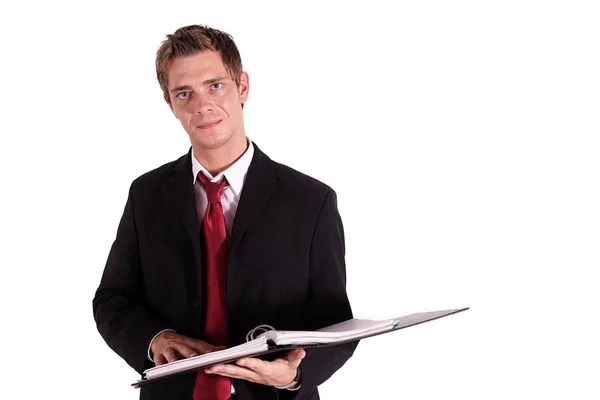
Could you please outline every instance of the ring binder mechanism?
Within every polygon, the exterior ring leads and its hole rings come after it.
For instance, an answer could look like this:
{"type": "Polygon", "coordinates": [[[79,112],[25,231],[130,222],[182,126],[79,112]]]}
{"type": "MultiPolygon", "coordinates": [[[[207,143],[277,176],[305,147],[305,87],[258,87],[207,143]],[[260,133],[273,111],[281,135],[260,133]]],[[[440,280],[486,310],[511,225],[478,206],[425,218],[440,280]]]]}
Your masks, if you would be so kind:
{"type": "Polygon", "coordinates": [[[278,330],[269,325],[259,325],[248,332],[245,343],[222,350],[216,351],[150,368],[144,371],[141,379],[131,385],[136,389],[154,381],[178,374],[195,371],[217,364],[234,362],[239,359],[249,357],[256,357],[274,352],[299,348],[305,349],[315,347],[331,346],[355,341],[395,331],[437,319],[468,310],[468,308],[452,309],[417,313],[395,318],[383,320],[352,319],[325,327],[314,331],[298,331],[278,330]],[[255,336],[258,331],[263,332],[255,336]]]}
{"type": "Polygon", "coordinates": [[[257,330],[262,330],[265,332],[269,331],[270,330],[275,330],[275,328],[270,325],[265,325],[267,324],[263,325],[260,325],[250,330],[246,336],[246,340],[247,342],[252,340],[255,339],[254,334],[255,334],[257,330]]]}

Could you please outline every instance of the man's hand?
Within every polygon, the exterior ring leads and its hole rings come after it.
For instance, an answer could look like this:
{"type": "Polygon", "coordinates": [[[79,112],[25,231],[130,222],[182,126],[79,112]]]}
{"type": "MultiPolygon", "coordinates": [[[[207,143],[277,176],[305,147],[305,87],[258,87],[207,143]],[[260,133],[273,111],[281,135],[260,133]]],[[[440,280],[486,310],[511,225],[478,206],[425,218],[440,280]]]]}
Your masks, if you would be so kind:
{"type": "Polygon", "coordinates": [[[243,379],[265,385],[283,387],[289,385],[296,376],[298,367],[306,354],[305,350],[300,349],[290,351],[285,357],[276,359],[270,362],[254,358],[246,358],[238,360],[235,365],[231,364],[219,364],[206,369],[206,373],[214,373],[236,379],[243,379]]]}
{"type": "Polygon", "coordinates": [[[155,364],[160,365],[175,361],[179,359],[192,357],[218,350],[226,349],[226,346],[215,346],[200,340],[195,339],[184,336],[171,331],[164,331],[152,341],[151,350],[155,364]]]}

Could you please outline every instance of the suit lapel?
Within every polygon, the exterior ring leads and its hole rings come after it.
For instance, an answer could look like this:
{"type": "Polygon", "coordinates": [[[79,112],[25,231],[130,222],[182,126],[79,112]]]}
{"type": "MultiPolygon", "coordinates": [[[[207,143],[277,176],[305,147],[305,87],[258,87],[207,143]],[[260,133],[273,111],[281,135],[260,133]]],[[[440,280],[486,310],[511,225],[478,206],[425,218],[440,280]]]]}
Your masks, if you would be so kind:
{"type": "Polygon", "coordinates": [[[254,155],[248,170],[234,220],[229,247],[229,252],[234,251],[240,240],[247,229],[259,213],[262,207],[270,196],[275,186],[275,176],[271,160],[253,142],[254,148],[254,155]]]}
{"type": "Polygon", "coordinates": [[[275,188],[275,174],[271,160],[254,144],[254,155],[248,170],[234,220],[231,238],[229,242],[229,250],[227,274],[227,299],[228,309],[233,309],[243,293],[246,277],[253,271],[243,271],[242,261],[238,257],[236,250],[246,231],[259,214],[275,188]]]}
{"type": "Polygon", "coordinates": [[[176,165],[170,177],[166,195],[171,201],[173,215],[178,221],[174,221],[176,225],[182,223],[192,246],[195,260],[195,265],[191,265],[186,269],[185,274],[188,278],[187,281],[189,293],[196,294],[196,300],[201,299],[203,295],[202,290],[203,286],[202,273],[202,250],[200,240],[200,228],[198,220],[193,183],[191,156],[191,148],[187,155],[181,158],[176,165]]]}

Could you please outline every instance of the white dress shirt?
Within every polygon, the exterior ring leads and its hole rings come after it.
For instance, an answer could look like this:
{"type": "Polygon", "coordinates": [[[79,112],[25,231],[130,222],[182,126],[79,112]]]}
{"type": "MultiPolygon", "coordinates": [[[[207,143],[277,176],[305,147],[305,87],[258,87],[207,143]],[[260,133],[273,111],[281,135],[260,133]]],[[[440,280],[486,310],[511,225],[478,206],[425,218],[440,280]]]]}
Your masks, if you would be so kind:
{"type": "Polygon", "coordinates": [[[197,211],[199,224],[201,225],[207,205],[207,197],[206,192],[198,178],[198,173],[203,173],[208,177],[211,182],[219,182],[223,176],[227,179],[229,185],[224,188],[221,200],[227,231],[227,236],[230,237],[232,226],[247,172],[253,157],[254,149],[251,141],[248,141],[249,145],[246,151],[237,161],[224,171],[213,177],[202,164],[200,164],[192,152],[192,164],[193,180],[197,211]]]}

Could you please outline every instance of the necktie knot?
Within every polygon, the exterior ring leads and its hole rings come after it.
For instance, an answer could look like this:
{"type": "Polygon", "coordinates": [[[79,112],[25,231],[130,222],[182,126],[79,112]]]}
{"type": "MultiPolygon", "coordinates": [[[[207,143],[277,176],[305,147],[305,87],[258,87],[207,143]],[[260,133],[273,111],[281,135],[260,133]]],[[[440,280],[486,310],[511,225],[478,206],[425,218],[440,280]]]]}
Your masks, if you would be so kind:
{"type": "Polygon", "coordinates": [[[208,202],[220,202],[222,194],[224,188],[229,184],[224,176],[219,182],[212,182],[201,172],[198,173],[198,178],[200,181],[206,192],[208,202]]]}

